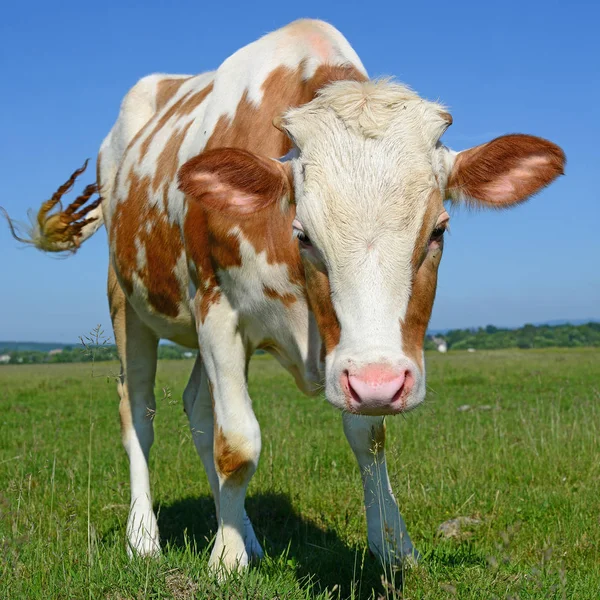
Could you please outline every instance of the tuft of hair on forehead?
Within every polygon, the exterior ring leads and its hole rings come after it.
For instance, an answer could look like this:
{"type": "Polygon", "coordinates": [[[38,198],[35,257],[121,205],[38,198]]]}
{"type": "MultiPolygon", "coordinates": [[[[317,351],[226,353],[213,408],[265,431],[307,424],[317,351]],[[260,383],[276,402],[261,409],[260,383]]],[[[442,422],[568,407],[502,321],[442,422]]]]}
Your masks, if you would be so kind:
{"type": "Polygon", "coordinates": [[[333,111],[346,127],[362,137],[377,139],[388,135],[397,123],[403,122],[412,128],[420,129],[426,138],[435,144],[453,120],[442,104],[425,100],[407,86],[398,83],[389,78],[363,81],[335,81],[321,88],[310,103],[287,111],[283,118],[283,123],[297,141],[303,137],[304,130],[313,122],[322,119],[327,112],[333,111]]]}

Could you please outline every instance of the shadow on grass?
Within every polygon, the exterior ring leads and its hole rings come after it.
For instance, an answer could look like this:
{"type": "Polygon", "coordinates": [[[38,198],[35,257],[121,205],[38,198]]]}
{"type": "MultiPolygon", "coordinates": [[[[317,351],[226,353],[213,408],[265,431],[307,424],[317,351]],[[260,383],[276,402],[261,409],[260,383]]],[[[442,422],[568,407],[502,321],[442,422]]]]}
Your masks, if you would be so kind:
{"type": "MultiPolygon", "coordinates": [[[[344,543],[333,530],[324,530],[311,521],[304,518],[295,511],[288,497],[283,494],[270,493],[254,495],[246,499],[246,509],[263,549],[271,556],[281,555],[289,547],[288,559],[295,559],[298,578],[310,577],[318,590],[331,589],[337,584],[341,590],[341,598],[348,597],[351,592],[351,582],[355,580],[361,582],[356,589],[361,588],[360,598],[371,598],[373,589],[382,594],[381,576],[382,571],[378,561],[367,553],[363,558],[362,549],[353,548],[344,543]]],[[[205,548],[215,534],[217,525],[212,497],[205,496],[198,498],[187,498],[168,505],[162,504],[158,511],[158,522],[162,542],[184,547],[186,534],[190,541],[194,542],[199,550],[205,548]]]]}
{"type": "Polygon", "coordinates": [[[488,568],[489,566],[487,557],[482,551],[469,542],[458,542],[451,540],[445,541],[437,541],[431,544],[431,550],[424,553],[424,558],[433,569],[438,568],[450,569],[459,568],[488,568]]]}

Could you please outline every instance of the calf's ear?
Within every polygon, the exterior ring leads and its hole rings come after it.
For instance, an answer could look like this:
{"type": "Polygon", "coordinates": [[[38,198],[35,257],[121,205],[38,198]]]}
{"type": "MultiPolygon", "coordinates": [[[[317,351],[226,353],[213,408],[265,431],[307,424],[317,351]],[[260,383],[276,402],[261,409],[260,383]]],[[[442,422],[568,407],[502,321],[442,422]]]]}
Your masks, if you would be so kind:
{"type": "Polygon", "coordinates": [[[450,169],[446,191],[446,196],[454,201],[499,208],[507,207],[524,201],[548,185],[557,177],[563,174],[566,161],[564,153],[560,147],[549,141],[538,137],[521,134],[512,134],[499,137],[489,142],[452,155],[448,159],[450,169]]]}
{"type": "Polygon", "coordinates": [[[204,152],[188,161],[179,170],[179,189],[187,195],[200,202],[207,209],[233,214],[249,214],[263,209],[280,201],[289,200],[292,192],[291,173],[288,165],[250,153],[244,150],[229,148],[221,148],[204,152]]]}

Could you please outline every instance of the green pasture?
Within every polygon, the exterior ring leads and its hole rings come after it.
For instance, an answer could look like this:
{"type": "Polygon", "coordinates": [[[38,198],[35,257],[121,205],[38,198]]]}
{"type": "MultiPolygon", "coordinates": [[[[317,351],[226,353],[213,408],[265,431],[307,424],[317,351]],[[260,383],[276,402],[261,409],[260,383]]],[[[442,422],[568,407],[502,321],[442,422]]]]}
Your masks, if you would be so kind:
{"type": "Polygon", "coordinates": [[[83,598],[119,600],[134,598],[210,598],[291,599],[300,598],[509,599],[600,599],[600,349],[582,349],[457,352],[427,355],[428,397],[423,407],[407,415],[388,419],[387,451],[391,482],[414,543],[423,555],[420,564],[387,580],[366,547],[366,527],[359,470],[343,435],[340,415],[322,398],[307,398],[297,391],[291,378],[269,357],[256,357],[251,365],[250,386],[263,437],[262,461],[249,489],[247,509],[267,557],[244,573],[219,585],[207,570],[207,561],[216,524],[207,482],[193,445],[181,399],[192,361],[161,361],[157,383],[156,439],[151,458],[152,483],[163,548],[161,559],[128,561],[124,540],[129,498],[128,465],[120,440],[115,363],[3,366],[0,375],[0,598],[23,599],[83,598]],[[460,516],[473,519],[447,536],[439,533],[439,525],[460,516]]]}

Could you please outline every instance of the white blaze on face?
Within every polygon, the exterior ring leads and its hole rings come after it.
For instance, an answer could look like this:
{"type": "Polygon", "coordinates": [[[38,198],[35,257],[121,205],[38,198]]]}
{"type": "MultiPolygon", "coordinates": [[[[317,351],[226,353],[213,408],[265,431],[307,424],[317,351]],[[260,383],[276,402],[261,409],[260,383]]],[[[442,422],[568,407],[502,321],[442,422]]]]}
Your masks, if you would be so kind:
{"type": "MultiPolygon", "coordinates": [[[[414,273],[413,258],[428,207],[440,185],[433,165],[437,142],[448,124],[441,107],[423,100],[404,87],[386,82],[339,82],[326,87],[316,100],[287,114],[284,125],[301,151],[294,164],[298,221],[313,245],[303,251],[304,259],[312,262],[328,276],[333,307],[341,328],[340,344],[327,356],[327,397],[334,405],[350,409],[345,381],[357,375],[357,390],[365,381],[377,392],[412,379],[410,387],[390,412],[408,408],[420,402],[424,395],[424,375],[403,350],[400,322],[406,317],[414,273]]],[[[379,398],[373,407],[375,412],[387,412],[379,398]]]]}

